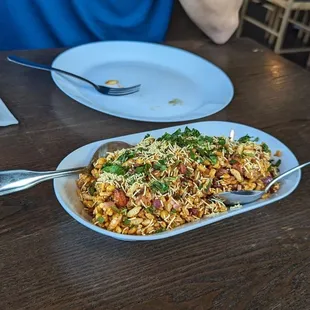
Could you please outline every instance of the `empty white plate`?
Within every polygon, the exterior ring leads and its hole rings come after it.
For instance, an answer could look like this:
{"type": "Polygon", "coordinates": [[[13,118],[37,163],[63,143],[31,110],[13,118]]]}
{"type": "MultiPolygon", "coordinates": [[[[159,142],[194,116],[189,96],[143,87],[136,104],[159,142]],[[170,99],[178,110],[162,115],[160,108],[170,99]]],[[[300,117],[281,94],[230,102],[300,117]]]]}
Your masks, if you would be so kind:
{"type": "MultiPolygon", "coordinates": [[[[90,216],[84,210],[84,208],[78,197],[76,182],[78,176],[65,177],[54,180],[54,189],[58,200],[63,207],[72,217],[85,226],[101,234],[118,239],[126,241],[142,241],[162,239],[170,237],[193,230],[236,215],[264,206],[281,199],[292,193],[299,183],[301,176],[300,170],[281,180],[280,190],[269,198],[264,200],[260,200],[246,205],[238,209],[230,209],[227,213],[222,213],[217,216],[200,220],[196,222],[188,223],[171,230],[156,234],[143,236],[118,234],[101,228],[92,224],[90,216]]],[[[292,152],[280,141],[266,133],[254,128],[240,124],[225,122],[202,122],[188,125],[189,128],[196,128],[203,134],[211,136],[228,136],[231,129],[235,129],[237,139],[246,134],[259,138],[261,142],[267,143],[273,153],[278,150],[282,152],[280,171],[282,173],[298,165],[298,161],[292,152]]],[[[75,167],[87,166],[93,154],[100,145],[106,142],[116,140],[125,142],[134,145],[144,138],[146,132],[95,142],[84,146],[74,151],[64,158],[57,169],[65,169],[75,167]]],[[[162,129],[149,132],[153,137],[159,137],[166,132],[172,133],[179,128],[184,129],[185,125],[181,126],[162,129]]],[[[207,236],[207,230],[201,232],[207,236]]]]}
{"type": "Polygon", "coordinates": [[[123,118],[151,122],[172,122],[192,120],[208,116],[221,110],[229,104],[233,97],[234,92],[232,83],[226,74],[216,66],[204,59],[196,55],[180,49],[157,44],[121,41],[111,41],[87,44],[70,49],[59,55],[53,62],[53,67],[68,71],[84,77],[98,84],[109,86],[105,83],[110,80],[117,80],[121,86],[127,87],[141,84],[141,91],[131,95],[119,97],[113,97],[101,94],[89,85],[76,79],[67,77],[53,72],[52,77],[57,86],[66,94],[80,103],[98,111],[123,118]]]}

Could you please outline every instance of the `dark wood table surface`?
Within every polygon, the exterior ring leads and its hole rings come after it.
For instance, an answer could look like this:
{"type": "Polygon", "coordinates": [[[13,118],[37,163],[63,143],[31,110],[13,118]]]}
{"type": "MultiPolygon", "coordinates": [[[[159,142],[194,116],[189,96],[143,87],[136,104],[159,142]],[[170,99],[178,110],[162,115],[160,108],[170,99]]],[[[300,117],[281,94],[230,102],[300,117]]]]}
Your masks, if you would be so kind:
{"type": "MultiPolygon", "coordinates": [[[[56,200],[51,182],[47,182],[29,190],[0,198],[0,309],[207,309],[310,309],[310,169],[303,171],[302,182],[293,194],[279,202],[211,225],[191,232],[161,241],[140,243],[121,242],[98,234],[84,227],[72,219],[62,208],[56,200]]],[[[0,170],[23,168],[35,170],[54,169],[65,155],[79,147],[96,140],[170,126],[171,124],[146,123],[120,119],[91,110],[65,96],[53,83],[49,74],[8,63],[5,58],[8,53],[2,52],[0,56],[0,96],[20,122],[18,126],[0,128],[0,170]]],[[[226,109],[206,119],[240,122],[263,130],[280,139],[293,151],[301,162],[309,160],[310,138],[310,73],[264,49],[252,40],[233,40],[225,46],[215,46],[203,40],[174,41],[168,43],[194,52],[213,62],[227,72],[235,86],[235,99],[226,109]]],[[[39,51],[21,51],[13,53],[43,63],[48,63],[63,50],[43,50],[39,51]]]]}

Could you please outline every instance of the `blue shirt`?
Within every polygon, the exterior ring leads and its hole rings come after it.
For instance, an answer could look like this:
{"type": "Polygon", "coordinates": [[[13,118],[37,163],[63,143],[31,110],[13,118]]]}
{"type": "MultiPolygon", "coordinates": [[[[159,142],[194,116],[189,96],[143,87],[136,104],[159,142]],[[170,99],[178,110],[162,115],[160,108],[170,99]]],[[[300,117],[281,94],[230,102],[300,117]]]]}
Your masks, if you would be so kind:
{"type": "Polygon", "coordinates": [[[90,42],[105,40],[129,40],[155,42],[160,42],[164,39],[169,23],[173,4],[173,0],[17,0],[0,0],[0,50],[17,49],[30,49],[74,46],[90,42]]]}

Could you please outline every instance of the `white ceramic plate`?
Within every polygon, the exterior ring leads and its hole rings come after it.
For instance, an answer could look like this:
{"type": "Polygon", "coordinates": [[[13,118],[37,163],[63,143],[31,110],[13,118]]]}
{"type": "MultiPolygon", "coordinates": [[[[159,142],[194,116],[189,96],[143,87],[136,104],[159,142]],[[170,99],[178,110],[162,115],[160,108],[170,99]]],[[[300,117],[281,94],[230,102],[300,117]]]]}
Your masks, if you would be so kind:
{"type": "Polygon", "coordinates": [[[53,67],[68,71],[84,77],[103,86],[107,80],[118,80],[121,85],[126,87],[141,84],[141,90],[137,93],[128,96],[114,97],[102,95],[89,85],[74,79],[53,72],[52,77],[57,86],[66,94],[80,103],[98,111],[123,118],[151,122],[171,122],[186,121],[201,118],[215,113],[226,107],[232,99],[234,92],[232,83],[224,72],[203,58],[183,50],[158,44],[119,41],[92,43],[70,49],[59,55],[53,62],[53,67]]]}
{"type": "MultiPolygon", "coordinates": [[[[89,216],[84,212],[82,203],[80,202],[76,192],[77,191],[76,182],[77,176],[67,177],[54,180],[54,188],[58,200],[63,207],[72,217],[85,226],[99,233],[118,239],[128,241],[137,241],[154,240],[171,237],[224,219],[254,209],[264,206],[283,198],[292,193],[299,183],[301,176],[301,172],[297,171],[281,182],[282,184],[278,193],[266,200],[262,200],[246,205],[239,209],[232,210],[214,217],[183,225],[170,231],[146,236],[123,235],[108,231],[93,225],[89,216]]],[[[279,150],[283,153],[282,157],[281,172],[284,172],[298,165],[298,161],[294,155],[285,145],[275,138],[259,130],[244,125],[226,122],[202,122],[187,125],[188,128],[196,128],[203,134],[214,136],[228,135],[231,129],[235,130],[237,139],[246,134],[255,137],[259,137],[261,141],[267,143],[272,152],[279,150]]],[[[130,144],[134,145],[144,138],[146,132],[104,140],[92,143],[82,147],[74,151],[64,158],[57,169],[64,169],[83,166],[88,164],[93,154],[100,145],[106,142],[115,140],[128,142],[130,144]]],[[[171,133],[180,128],[184,128],[186,125],[156,130],[149,132],[153,137],[158,137],[167,132],[171,133]]]]}

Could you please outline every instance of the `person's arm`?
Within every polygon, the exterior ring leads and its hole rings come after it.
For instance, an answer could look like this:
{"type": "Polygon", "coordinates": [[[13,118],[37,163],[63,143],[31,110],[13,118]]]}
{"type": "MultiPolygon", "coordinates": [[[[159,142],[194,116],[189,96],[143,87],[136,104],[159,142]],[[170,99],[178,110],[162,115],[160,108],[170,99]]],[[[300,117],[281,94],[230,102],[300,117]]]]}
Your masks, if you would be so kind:
{"type": "Polygon", "coordinates": [[[222,44],[226,43],[233,34],[237,28],[239,23],[239,11],[242,5],[243,0],[179,0],[184,9],[188,15],[197,26],[213,41],[218,44],[222,44]]]}

